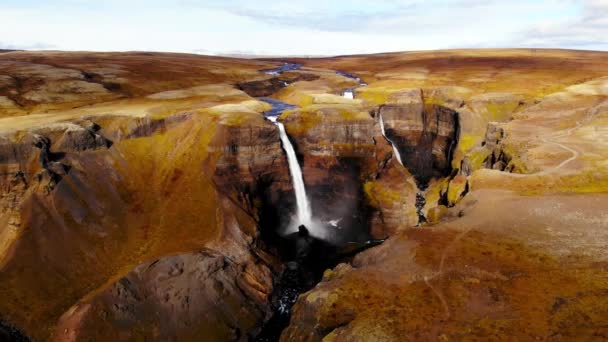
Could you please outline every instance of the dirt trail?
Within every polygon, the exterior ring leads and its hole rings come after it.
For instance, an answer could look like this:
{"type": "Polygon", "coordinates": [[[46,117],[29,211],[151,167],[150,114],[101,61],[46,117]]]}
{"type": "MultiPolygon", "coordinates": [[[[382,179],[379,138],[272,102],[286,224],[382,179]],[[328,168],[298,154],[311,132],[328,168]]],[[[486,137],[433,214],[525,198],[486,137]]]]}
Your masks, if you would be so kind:
{"type": "MultiPolygon", "coordinates": [[[[587,114],[584,119],[577,121],[576,125],[570,128],[565,131],[550,137],[541,139],[543,142],[556,145],[572,154],[573,155],[556,166],[545,170],[530,174],[503,173],[507,176],[518,178],[546,175],[556,172],[581,156],[580,152],[564,144],[557,141],[557,140],[571,135],[572,133],[583,125],[589,122],[599,114],[602,109],[608,110],[608,99],[587,110],[587,114]]],[[[457,243],[466,235],[471,231],[473,226],[460,232],[448,245],[442,252],[439,265],[438,270],[429,276],[424,278],[424,282],[432,291],[442,304],[445,314],[447,320],[451,315],[449,307],[441,289],[437,288],[430,283],[430,280],[443,276],[445,261],[448,255],[457,243]]]]}
{"type": "Polygon", "coordinates": [[[507,176],[515,178],[521,178],[533,176],[541,176],[551,174],[556,172],[580,157],[581,153],[577,150],[557,141],[559,139],[570,136],[572,133],[583,125],[589,122],[599,114],[602,109],[608,110],[608,99],[587,110],[587,114],[584,119],[577,121],[576,125],[562,132],[547,138],[541,138],[542,142],[555,145],[571,153],[571,157],[563,161],[558,165],[548,169],[533,173],[527,174],[509,173],[505,173],[507,176]]]}

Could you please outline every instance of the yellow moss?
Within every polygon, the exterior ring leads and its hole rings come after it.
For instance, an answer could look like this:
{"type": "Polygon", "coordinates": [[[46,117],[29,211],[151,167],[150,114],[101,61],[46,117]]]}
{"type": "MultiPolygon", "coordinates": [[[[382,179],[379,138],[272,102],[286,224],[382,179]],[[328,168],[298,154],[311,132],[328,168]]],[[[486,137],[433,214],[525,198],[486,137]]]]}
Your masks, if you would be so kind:
{"type": "Polygon", "coordinates": [[[432,224],[437,223],[441,220],[441,219],[447,212],[447,207],[440,205],[429,210],[426,216],[427,221],[432,224]]]}
{"type": "Polygon", "coordinates": [[[313,127],[326,123],[350,121],[363,120],[370,120],[369,114],[356,105],[336,104],[329,104],[319,105],[317,104],[304,107],[300,109],[286,111],[281,115],[280,120],[285,122],[286,126],[290,134],[297,135],[301,135],[305,134],[313,127]]]}
{"type": "Polygon", "coordinates": [[[366,196],[371,205],[375,207],[380,207],[383,205],[391,205],[395,203],[400,201],[401,197],[401,193],[392,189],[394,188],[388,187],[382,183],[377,181],[366,181],[363,188],[366,196]]]}
{"type": "Polygon", "coordinates": [[[457,176],[451,181],[449,183],[447,198],[450,205],[454,205],[460,200],[461,196],[465,189],[467,184],[467,180],[464,175],[457,176]]]}
{"type": "Polygon", "coordinates": [[[433,96],[426,96],[424,99],[426,105],[433,105],[446,106],[446,102],[445,99],[433,96]]]}
{"type": "Polygon", "coordinates": [[[357,98],[358,98],[371,103],[375,105],[380,105],[386,103],[391,94],[398,90],[397,89],[393,89],[381,87],[374,86],[370,86],[365,88],[358,90],[357,94],[357,98]]]}
{"type": "Polygon", "coordinates": [[[331,331],[329,334],[324,337],[323,336],[322,342],[332,342],[336,341],[337,337],[337,335],[336,330],[331,331]]]}
{"type": "Polygon", "coordinates": [[[482,168],[483,164],[486,159],[491,153],[490,149],[484,148],[480,148],[472,151],[467,154],[467,159],[471,162],[472,170],[477,170],[482,168]]]}
{"type": "Polygon", "coordinates": [[[502,148],[503,152],[511,158],[508,165],[507,164],[507,169],[512,170],[516,173],[528,173],[529,171],[524,162],[519,157],[520,153],[517,147],[510,144],[503,144],[502,148]]]}
{"type": "Polygon", "coordinates": [[[481,137],[472,135],[470,134],[462,133],[459,142],[459,148],[461,151],[466,152],[478,144],[481,139],[481,137]]]}
{"type": "Polygon", "coordinates": [[[490,121],[503,121],[508,118],[509,115],[519,106],[519,102],[506,102],[504,103],[490,103],[485,106],[485,110],[482,110],[480,114],[485,120],[490,121]]]}
{"type": "Polygon", "coordinates": [[[428,215],[429,211],[438,206],[439,198],[440,200],[441,193],[447,189],[449,179],[445,176],[444,178],[431,181],[425,193],[426,204],[423,210],[425,212],[425,216],[428,215]]]}

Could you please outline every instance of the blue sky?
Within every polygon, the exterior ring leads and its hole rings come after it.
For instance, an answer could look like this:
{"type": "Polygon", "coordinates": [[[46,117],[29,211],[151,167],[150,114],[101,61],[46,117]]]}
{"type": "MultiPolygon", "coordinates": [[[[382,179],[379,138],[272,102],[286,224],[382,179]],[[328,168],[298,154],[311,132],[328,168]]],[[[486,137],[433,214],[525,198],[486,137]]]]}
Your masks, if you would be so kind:
{"type": "Polygon", "coordinates": [[[298,0],[282,1],[258,0],[254,1],[234,0],[212,1],[192,0],[0,0],[0,48],[111,51],[140,50],[186,52],[214,54],[307,55],[328,55],[413,50],[492,47],[545,47],[608,50],[608,0],[539,0],[535,1],[459,0],[298,0]]]}

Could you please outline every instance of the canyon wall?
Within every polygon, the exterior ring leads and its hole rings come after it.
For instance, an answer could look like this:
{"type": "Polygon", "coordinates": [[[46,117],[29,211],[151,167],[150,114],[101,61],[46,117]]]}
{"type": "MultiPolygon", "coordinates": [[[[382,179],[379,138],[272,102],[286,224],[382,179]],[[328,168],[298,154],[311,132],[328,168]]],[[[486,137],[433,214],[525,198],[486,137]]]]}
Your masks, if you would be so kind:
{"type": "Polygon", "coordinates": [[[213,327],[218,336],[245,338],[270,314],[267,297],[272,290],[273,273],[281,271],[275,259],[258,247],[260,215],[266,195],[277,189],[290,196],[290,182],[276,127],[255,113],[244,112],[239,126],[219,115],[182,113],[173,118],[148,120],[105,117],[48,127],[28,133],[5,136],[1,148],[2,187],[1,238],[2,271],[0,276],[2,296],[8,299],[0,304],[0,312],[10,314],[11,322],[33,338],[65,340],[121,335],[131,338],[176,338],[197,336],[204,327],[213,327]],[[176,313],[180,320],[170,320],[161,313],[176,313]],[[232,298],[234,306],[224,306],[224,298],[232,298]],[[170,287],[176,290],[168,298],[163,297],[170,287]],[[61,316],[60,328],[51,329],[61,316]]]}
{"type": "Polygon", "coordinates": [[[401,155],[403,163],[414,176],[422,188],[426,187],[431,179],[445,177],[452,171],[452,158],[457,147],[460,131],[459,113],[441,105],[425,103],[420,89],[394,94],[387,104],[380,106],[377,115],[383,118],[387,137],[395,144],[401,155]]]}

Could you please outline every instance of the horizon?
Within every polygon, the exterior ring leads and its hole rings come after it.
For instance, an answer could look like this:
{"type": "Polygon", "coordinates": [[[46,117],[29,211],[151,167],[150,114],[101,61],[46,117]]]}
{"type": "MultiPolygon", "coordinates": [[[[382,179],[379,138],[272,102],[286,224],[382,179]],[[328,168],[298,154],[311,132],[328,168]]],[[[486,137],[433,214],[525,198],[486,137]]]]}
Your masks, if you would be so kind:
{"type": "Polygon", "coordinates": [[[608,42],[605,38],[608,28],[608,0],[544,0],[533,3],[519,0],[511,2],[468,0],[383,0],[370,4],[362,0],[326,2],[315,0],[277,4],[267,0],[259,1],[252,5],[242,0],[215,2],[192,0],[151,1],[135,0],[127,1],[109,0],[102,3],[86,0],[58,0],[49,2],[40,0],[8,0],[0,6],[0,49],[35,51],[45,50],[66,51],[115,52],[133,51],[187,53],[206,55],[270,57],[321,57],[399,52],[487,48],[533,48],[608,51],[608,42]]]}
{"type": "Polygon", "coordinates": [[[34,49],[8,49],[0,48],[0,53],[20,52],[31,53],[84,53],[135,54],[139,53],[144,54],[175,54],[192,55],[204,57],[215,57],[241,59],[273,60],[282,59],[287,63],[289,58],[298,59],[319,59],[349,57],[398,54],[413,54],[418,53],[422,54],[435,52],[440,53],[447,53],[463,51],[498,51],[522,51],[529,50],[532,52],[537,52],[536,50],[547,52],[552,51],[600,53],[608,53],[608,50],[575,49],[573,48],[535,48],[502,47],[498,48],[460,48],[448,49],[426,50],[415,50],[385,51],[355,54],[317,55],[272,55],[224,54],[220,53],[216,54],[210,54],[191,52],[159,51],[141,50],[109,50],[105,51],[81,50],[56,50],[52,49],[46,50],[42,49],[38,50],[34,49]]]}

